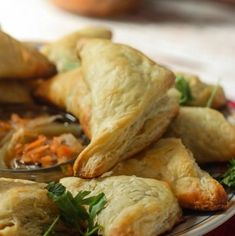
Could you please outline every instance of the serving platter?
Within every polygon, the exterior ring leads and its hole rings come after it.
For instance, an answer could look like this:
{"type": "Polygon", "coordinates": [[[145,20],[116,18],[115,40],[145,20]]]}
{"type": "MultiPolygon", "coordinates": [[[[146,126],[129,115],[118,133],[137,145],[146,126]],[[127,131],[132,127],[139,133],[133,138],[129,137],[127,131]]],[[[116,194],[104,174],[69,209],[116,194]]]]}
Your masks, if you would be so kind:
{"type": "MultiPolygon", "coordinates": [[[[204,212],[188,211],[184,211],[184,218],[183,222],[174,228],[170,233],[166,234],[168,236],[200,236],[205,234],[215,229],[224,223],[228,220],[235,215],[235,193],[231,191],[227,190],[228,192],[228,209],[224,211],[216,212],[204,212]]],[[[211,175],[215,177],[222,173],[220,172],[225,170],[227,166],[222,164],[220,165],[216,164],[214,165],[210,165],[205,168],[211,175]]],[[[235,111],[234,107],[230,109],[230,114],[234,117],[235,111]]],[[[234,118],[231,120],[231,116],[227,118],[234,124],[234,118]]]]}
{"type": "MultiPolygon", "coordinates": [[[[167,236],[196,236],[203,235],[218,227],[218,226],[222,224],[234,215],[235,215],[235,193],[229,193],[229,199],[228,208],[226,211],[218,212],[204,212],[188,211],[184,211],[183,217],[184,217],[183,221],[170,232],[164,235],[167,236]]],[[[207,169],[211,174],[216,176],[220,172],[217,172],[218,166],[218,164],[216,169],[211,168],[207,169]]],[[[41,43],[34,43],[28,42],[28,44],[38,48],[41,46],[41,43]]],[[[16,178],[19,173],[15,173],[14,179],[15,178],[16,178]]],[[[0,175],[4,175],[2,174],[0,170],[0,175]]],[[[36,177],[35,180],[37,180],[36,177]]]]}
{"type": "Polygon", "coordinates": [[[189,211],[184,213],[184,221],[176,227],[168,234],[165,235],[170,236],[196,236],[203,235],[211,231],[221,225],[229,219],[234,215],[235,215],[235,194],[231,193],[230,195],[229,193],[229,206],[227,210],[226,211],[213,213],[209,212],[204,212],[206,213],[201,212],[189,211]]]}

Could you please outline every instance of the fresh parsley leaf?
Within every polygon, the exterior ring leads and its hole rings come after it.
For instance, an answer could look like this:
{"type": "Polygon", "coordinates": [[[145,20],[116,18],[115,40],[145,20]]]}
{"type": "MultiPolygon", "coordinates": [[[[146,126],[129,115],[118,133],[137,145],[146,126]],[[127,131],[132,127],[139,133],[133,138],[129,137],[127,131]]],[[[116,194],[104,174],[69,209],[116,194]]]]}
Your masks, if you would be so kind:
{"type": "Polygon", "coordinates": [[[48,190],[48,194],[53,194],[50,196],[59,196],[63,194],[66,190],[66,188],[62,185],[58,183],[52,182],[51,182],[47,185],[46,189],[48,190]]]}
{"type": "Polygon", "coordinates": [[[184,78],[183,76],[176,76],[176,82],[175,86],[177,90],[181,93],[180,101],[180,105],[184,105],[191,101],[192,100],[192,96],[189,84],[184,78]]]}
{"type": "Polygon", "coordinates": [[[97,214],[98,215],[99,213],[104,207],[107,201],[106,200],[104,193],[100,193],[99,195],[84,199],[85,204],[89,205],[89,213],[90,217],[88,221],[88,227],[87,235],[92,235],[88,233],[91,233],[94,229],[98,227],[97,231],[99,228],[99,226],[95,224],[95,219],[97,214]]]}
{"type": "Polygon", "coordinates": [[[58,222],[60,218],[60,216],[57,216],[55,219],[46,231],[43,235],[44,236],[51,236],[55,234],[54,232],[54,228],[58,222]]]}
{"type": "Polygon", "coordinates": [[[222,175],[218,177],[218,180],[224,185],[228,187],[235,187],[235,159],[234,159],[229,162],[229,167],[227,171],[222,175]]]}
{"type": "Polygon", "coordinates": [[[79,203],[86,204],[84,202],[84,198],[91,193],[89,192],[91,191],[80,191],[75,197],[75,201],[79,203]]]}
{"type": "Polygon", "coordinates": [[[213,87],[211,94],[207,102],[207,106],[206,104],[207,107],[211,107],[211,106],[216,95],[219,87],[219,81],[216,86],[213,87]]]}
{"type": "MultiPolygon", "coordinates": [[[[90,191],[80,191],[75,197],[68,191],[66,189],[63,185],[59,183],[52,182],[47,185],[48,195],[58,207],[60,214],[59,219],[51,225],[49,229],[48,228],[49,233],[54,231],[53,230],[58,221],[60,220],[66,225],[73,228],[73,230],[77,230],[78,234],[84,236],[88,236],[95,235],[101,227],[95,221],[96,217],[105,206],[106,202],[107,202],[104,193],[101,193],[96,196],[87,197],[90,193],[90,191]]],[[[51,234],[46,234],[45,236],[47,236],[51,234]]]]}
{"type": "Polygon", "coordinates": [[[94,226],[90,231],[88,228],[87,232],[85,232],[84,236],[91,236],[95,234],[97,234],[98,230],[102,227],[101,226],[97,224],[95,225],[94,226]]]}

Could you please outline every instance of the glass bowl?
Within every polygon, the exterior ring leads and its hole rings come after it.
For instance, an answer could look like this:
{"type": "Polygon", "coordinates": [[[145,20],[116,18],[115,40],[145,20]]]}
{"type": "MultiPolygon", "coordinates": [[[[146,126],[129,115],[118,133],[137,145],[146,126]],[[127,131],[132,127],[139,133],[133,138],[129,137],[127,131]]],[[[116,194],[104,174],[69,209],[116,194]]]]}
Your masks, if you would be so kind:
{"type": "MultiPolygon", "coordinates": [[[[15,169],[0,167],[0,177],[19,179],[23,179],[35,181],[40,182],[45,182],[56,181],[64,177],[69,176],[73,176],[73,164],[75,159],[62,163],[58,164],[48,167],[33,168],[27,169],[28,168],[20,169],[15,169]]],[[[10,106],[8,105],[2,105],[0,108],[0,119],[9,119],[10,115],[14,112],[18,114],[23,115],[26,117],[31,117],[31,111],[38,115],[46,114],[55,115],[59,114],[63,116],[63,122],[73,123],[78,122],[76,118],[72,115],[68,113],[58,110],[57,108],[39,105],[22,105],[14,104],[10,106]]],[[[87,145],[89,142],[88,138],[84,134],[81,128],[81,132],[78,137],[82,140],[83,145],[87,145]]]]}
{"type": "Polygon", "coordinates": [[[29,169],[12,169],[0,168],[0,177],[8,178],[21,179],[29,180],[39,182],[45,182],[45,183],[53,181],[57,181],[62,178],[65,177],[72,176],[73,174],[73,164],[74,160],[68,162],[62,163],[60,164],[45,168],[29,169]]]}

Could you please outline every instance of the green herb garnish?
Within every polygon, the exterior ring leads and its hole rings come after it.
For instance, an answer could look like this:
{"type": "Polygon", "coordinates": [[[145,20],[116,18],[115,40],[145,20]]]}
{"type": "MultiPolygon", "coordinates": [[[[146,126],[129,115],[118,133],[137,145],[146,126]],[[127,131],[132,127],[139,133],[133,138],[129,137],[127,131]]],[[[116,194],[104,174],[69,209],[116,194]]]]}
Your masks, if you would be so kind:
{"type": "Polygon", "coordinates": [[[209,107],[209,109],[212,105],[214,99],[217,93],[219,86],[219,82],[215,85],[217,86],[214,86],[210,96],[207,102],[206,107],[209,107]]]}
{"type": "Polygon", "coordinates": [[[60,216],[57,216],[55,219],[46,231],[43,235],[44,236],[50,236],[55,234],[54,229],[54,228],[58,222],[60,218],[60,216]]]}
{"type": "Polygon", "coordinates": [[[229,162],[229,169],[222,175],[218,177],[218,179],[220,182],[222,184],[228,187],[235,187],[235,159],[234,159],[229,162]]]}
{"type": "Polygon", "coordinates": [[[175,86],[177,90],[181,93],[180,101],[180,105],[184,105],[191,101],[192,100],[192,96],[189,84],[184,78],[185,77],[180,76],[176,76],[176,82],[175,86]]]}
{"type": "Polygon", "coordinates": [[[57,206],[59,210],[59,215],[44,234],[43,236],[53,235],[54,229],[59,220],[67,226],[72,227],[73,231],[77,231],[79,235],[86,236],[96,235],[101,226],[95,222],[96,217],[104,207],[107,201],[103,192],[95,196],[87,197],[90,193],[90,191],[80,191],[75,197],[68,191],[66,189],[63,185],[59,183],[52,182],[47,185],[48,195],[53,201],[57,206]]]}

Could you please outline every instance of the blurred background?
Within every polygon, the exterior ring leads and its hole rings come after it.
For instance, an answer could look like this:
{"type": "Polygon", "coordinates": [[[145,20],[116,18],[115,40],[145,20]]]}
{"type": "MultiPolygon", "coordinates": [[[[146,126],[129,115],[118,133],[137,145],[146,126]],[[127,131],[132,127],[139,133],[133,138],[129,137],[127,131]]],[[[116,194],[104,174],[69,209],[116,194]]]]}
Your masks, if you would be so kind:
{"type": "Polygon", "coordinates": [[[17,38],[23,40],[45,42],[56,39],[67,33],[88,25],[101,25],[111,28],[114,34],[114,41],[126,43],[139,49],[158,62],[162,63],[175,70],[195,73],[201,76],[206,81],[215,83],[219,80],[225,88],[228,95],[235,100],[235,0],[162,0],[20,0],[0,0],[0,24],[2,29],[17,38]]]}

